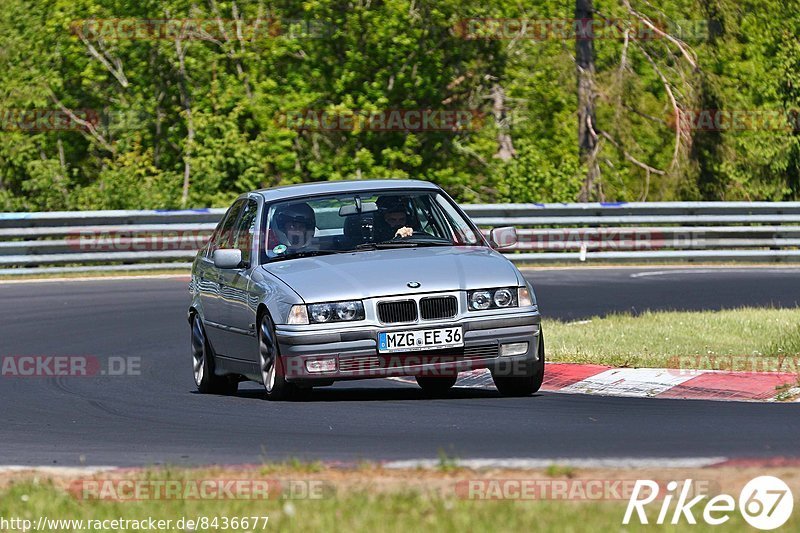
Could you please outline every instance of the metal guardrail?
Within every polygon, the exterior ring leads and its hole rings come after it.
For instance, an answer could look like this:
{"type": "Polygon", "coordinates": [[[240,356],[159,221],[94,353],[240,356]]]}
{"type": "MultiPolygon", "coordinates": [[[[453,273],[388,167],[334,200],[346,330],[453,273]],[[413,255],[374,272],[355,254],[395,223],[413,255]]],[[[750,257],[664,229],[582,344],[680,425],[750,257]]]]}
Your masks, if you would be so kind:
{"type": "MultiPolygon", "coordinates": [[[[518,244],[501,250],[516,262],[535,263],[685,261],[707,261],[785,262],[800,261],[800,202],[666,202],[658,203],[516,204],[473,204],[462,207],[481,228],[512,225],[518,228],[518,244]]],[[[198,248],[202,246],[225,211],[220,208],[176,211],[151,210],[20,213],[0,213],[0,274],[109,270],[187,269],[198,248]]]]}

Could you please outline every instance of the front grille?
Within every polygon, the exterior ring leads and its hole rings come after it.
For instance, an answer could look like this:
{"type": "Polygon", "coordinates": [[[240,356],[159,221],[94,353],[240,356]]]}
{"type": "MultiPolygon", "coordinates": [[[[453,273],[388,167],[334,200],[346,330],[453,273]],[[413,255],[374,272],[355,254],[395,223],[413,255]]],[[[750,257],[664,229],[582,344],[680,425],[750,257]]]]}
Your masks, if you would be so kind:
{"type": "Polygon", "coordinates": [[[404,301],[382,302],[378,303],[377,309],[379,319],[384,323],[395,323],[412,322],[417,319],[417,311],[416,302],[412,300],[402,300],[404,301]]]}
{"type": "Polygon", "coordinates": [[[493,358],[498,356],[499,344],[491,344],[489,345],[482,345],[465,347],[463,350],[464,357],[469,359],[476,358],[493,358]]]}
{"type": "Polygon", "coordinates": [[[457,312],[457,299],[453,296],[447,296],[443,297],[437,297],[423,298],[420,302],[420,310],[422,318],[426,320],[450,318],[455,316],[457,312]]]}
{"type": "Polygon", "coordinates": [[[381,360],[376,356],[340,356],[339,361],[339,369],[341,372],[362,371],[367,371],[381,368],[381,360]]]}
{"type": "Polygon", "coordinates": [[[395,367],[407,365],[414,366],[424,364],[451,362],[462,360],[469,360],[489,358],[496,358],[498,355],[498,344],[490,344],[457,348],[450,348],[430,350],[422,350],[413,352],[401,353],[378,354],[378,357],[383,367],[395,367]]]}

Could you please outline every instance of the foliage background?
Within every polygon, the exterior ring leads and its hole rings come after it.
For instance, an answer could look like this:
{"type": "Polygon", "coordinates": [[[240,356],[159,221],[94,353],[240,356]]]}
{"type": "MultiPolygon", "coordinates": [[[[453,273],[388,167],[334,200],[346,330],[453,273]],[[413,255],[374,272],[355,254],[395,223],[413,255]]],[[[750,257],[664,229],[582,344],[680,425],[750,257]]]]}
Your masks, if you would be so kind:
{"type": "MultiPolygon", "coordinates": [[[[96,133],[65,131],[29,132],[0,127],[0,211],[223,206],[244,190],[305,181],[392,177],[411,177],[436,181],[462,202],[574,202],[586,172],[578,157],[574,41],[555,39],[466,39],[457,31],[459,20],[471,17],[573,18],[575,6],[569,2],[500,0],[357,0],[260,1],[184,0],[2,0],[0,20],[0,121],[12,109],[96,109],[102,118],[96,133]],[[282,127],[277,117],[296,109],[378,110],[382,109],[477,109],[487,116],[482,129],[465,132],[296,131],[282,127]],[[284,32],[251,40],[235,38],[174,40],[82,39],[71,29],[74,22],[94,18],[212,18],[279,21],[284,32]],[[499,157],[499,134],[511,137],[514,157],[499,157]],[[501,88],[503,115],[495,115],[492,96],[501,88]]],[[[637,22],[638,13],[652,21],[707,21],[708,36],[683,36],[692,62],[668,39],[627,42],[620,38],[595,40],[597,129],[605,133],[599,153],[602,199],[610,201],[658,200],[797,200],[800,189],[800,145],[796,127],[757,131],[688,131],[677,141],[670,90],[681,109],[712,109],[790,112],[800,107],[800,7],[796,0],[666,0],[657,4],[645,1],[595,0],[596,17],[637,22]]]]}

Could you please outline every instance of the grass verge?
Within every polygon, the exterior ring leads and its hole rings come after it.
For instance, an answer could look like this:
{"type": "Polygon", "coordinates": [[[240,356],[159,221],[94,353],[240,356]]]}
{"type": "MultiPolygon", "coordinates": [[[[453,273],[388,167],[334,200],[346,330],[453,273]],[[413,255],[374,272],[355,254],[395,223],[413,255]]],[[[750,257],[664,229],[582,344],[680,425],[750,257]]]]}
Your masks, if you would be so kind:
{"type": "MultiPolygon", "coordinates": [[[[753,476],[774,474],[796,491],[800,485],[800,474],[797,468],[630,469],[512,470],[387,470],[375,465],[353,469],[337,469],[316,465],[312,468],[287,464],[241,469],[159,469],[109,472],[86,477],[44,477],[39,474],[19,474],[0,483],[0,517],[23,519],[37,525],[40,516],[53,520],[83,520],[83,524],[47,524],[47,531],[119,531],[149,528],[115,527],[111,520],[170,520],[172,524],[161,531],[373,531],[404,532],[417,528],[434,531],[548,531],[571,532],[618,530],[647,531],[685,531],[687,524],[653,526],[661,506],[661,500],[646,509],[651,525],[621,525],[629,495],[619,484],[650,478],[665,486],[667,480],[693,480],[708,495],[693,513],[700,523],[690,529],[705,532],[719,529],[702,523],[702,509],[709,496],[722,493],[736,496],[753,476]],[[126,499],[78,497],[72,488],[77,483],[104,481],[109,479],[143,481],[178,481],[189,487],[192,481],[207,480],[279,479],[283,485],[300,487],[316,481],[329,487],[317,497],[309,497],[307,493],[286,491],[267,499],[239,498],[188,499],[179,497],[126,499]],[[559,496],[520,496],[521,492],[507,492],[483,489],[473,492],[458,489],[474,482],[483,487],[513,487],[532,482],[553,492],[556,486],[571,487],[559,496]],[[599,492],[581,489],[599,483],[608,488],[599,492]],[[206,525],[185,526],[186,520],[202,520],[207,519],[206,525]],[[248,526],[242,526],[242,517],[248,517],[248,526]],[[100,521],[88,527],[87,520],[100,521]],[[254,528],[252,517],[260,517],[254,528]]],[[[724,531],[748,531],[741,514],[732,511],[724,531]]],[[[789,531],[800,528],[800,513],[795,513],[784,527],[789,531]]]]}
{"type": "Polygon", "coordinates": [[[600,364],[621,367],[656,367],[677,368],[676,363],[685,365],[694,359],[700,369],[747,371],[782,371],[799,373],[798,358],[800,354],[800,309],[741,308],[732,310],[700,312],[646,312],[639,315],[619,314],[573,322],[545,320],[542,326],[547,344],[547,354],[550,361],[600,364]]]}

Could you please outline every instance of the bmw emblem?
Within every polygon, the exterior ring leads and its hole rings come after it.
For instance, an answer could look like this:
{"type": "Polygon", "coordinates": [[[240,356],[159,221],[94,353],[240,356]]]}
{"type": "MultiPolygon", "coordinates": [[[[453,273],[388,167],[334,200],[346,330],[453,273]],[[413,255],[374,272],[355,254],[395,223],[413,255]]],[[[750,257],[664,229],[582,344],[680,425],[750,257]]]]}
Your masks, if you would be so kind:
{"type": "Polygon", "coordinates": [[[407,285],[410,288],[419,288],[421,284],[419,282],[411,281],[412,282],[408,282],[407,285]]]}

